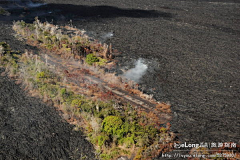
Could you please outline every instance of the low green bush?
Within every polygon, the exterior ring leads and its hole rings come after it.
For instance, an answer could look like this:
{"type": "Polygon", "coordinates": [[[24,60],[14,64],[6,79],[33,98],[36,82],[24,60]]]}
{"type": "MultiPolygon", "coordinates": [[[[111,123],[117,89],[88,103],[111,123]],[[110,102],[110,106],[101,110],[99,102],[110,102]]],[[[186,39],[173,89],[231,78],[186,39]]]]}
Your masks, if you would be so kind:
{"type": "Polygon", "coordinates": [[[109,160],[113,158],[111,155],[107,154],[102,154],[101,153],[100,158],[104,160],[109,160]]]}
{"type": "Polygon", "coordinates": [[[50,50],[54,47],[52,44],[46,44],[45,47],[50,50]]]}
{"type": "Polygon", "coordinates": [[[118,135],[119,130],[121,130],[123,123],[122,119],[120,117],[116,116],[109,116],[105,118],[104,119],[102,123],[102,127],[103,131],[109,135],[118,135]]]}
{"type": "Polygon", "coordinates": [[[166,133],[168,131],[167,128],[161,127],[160,130],[161,133],[166,133]]]}
{"type": "Polygon", "coordinates": [[[101,134],[97,137],[99,147],[100,146],[101,147],[106,144],[106,142],[110,140],[109,136],[103,133],[101,134]]]}
{"type": "Polygon", "coordinates": [[[102,66],[106,65],[107,61],[108,60],[98,57],[99,61],[98,60],[97,65],[102,66]]]}
{"type": "Polygon", "coordinates": [[[61,96],[66,96],[64,95],[68,93],[67,92],[66,88],[62,88],[60,91],[61,96]]]}
{"type": "Polygon", "coordinates": [[[88,54],[86,57],[86,62],[90,65],[91,65],[96,62],[99,62],[99,59],[93,54],[88,54]]]}
{"type": "Polygon", "coordinates": [[[56,85],[49,84],[47,87],[47,92],[51,99],[52,98],[53,98],[57,96],[59,91],[59,87],[60,86],[56,85]]]}
{"type": "Polygon", "coordinates": [[[71,106],[76,107],[80,107],[82,103],[82,100],[78,99],[74,99],[73,101],[72,99],[71,106]]]}
{"type": "Polygon", "coordinates": [[[46,73],[42,71],[42,72],[37,73],[36,77],[38,80],[42,78],[47,78],[46,73]]]}
{"type": "Polygon", "coordinates": [[[80,108],[80,110],[86,112],[90,114],[93,114],[96,108],[94,104],[92,103],[90,103],[86,101],[83,103],[82,104],[80,108]]]}
{"type": "Polygon", "coordinates": [[[132,135],[129,137],[123,138],[119,140],[119,144],[123,144],[128,148],[129,148],[133,145],[135,144],[134,139],[134,135],[132,135]]]}

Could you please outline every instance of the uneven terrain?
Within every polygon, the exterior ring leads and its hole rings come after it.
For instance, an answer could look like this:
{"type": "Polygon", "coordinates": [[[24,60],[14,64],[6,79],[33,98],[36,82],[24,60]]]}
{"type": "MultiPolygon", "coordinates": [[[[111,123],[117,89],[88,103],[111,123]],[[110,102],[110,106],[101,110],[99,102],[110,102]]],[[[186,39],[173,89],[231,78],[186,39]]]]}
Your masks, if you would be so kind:
{"type": "MultiPolygon", "coordinates": [[[[91,160],[94,159],[93,146],[88,142],[80,131],[74,131],[74,126],[64,121],[57,110],[53,107],[45,104],[39,99],[29,97],[26,92],[21,89],[20,86],[15,84],[13,80],[9,80],[6,76],[1,76],[0,79],[0,134],[0,160],[27,159],[78,159],[83,158],[91,160]]],[[[4,71],[1,67],[0,74],[4,71]]]]}
{"type": "MultiPolygon", "coordinates": [[[[172,104],[172,108],[175,116],[172,122],[172,129],[180,133],[180,138],[182,141],[193,142],[212,141],[216,142],[227,141],[239,141],[240,123],[240,110],[239,106],[240,100],[239,92],[240,80],[240,57],[239,53],[240,49],[240,29],[239,25],[240,11],[240,4],[236,1],[216,1],[212,2],[208,1],[159,1],[155,0],[134,2],[132,1],[114,1],[57,1],[56,7],[56,12],[54,6],[50,11],[58,13],[58,18],[53,19],[58,23],[65,20],[72,19],[73,25],[86,30],[91,35],[99,39],[103,38],[103,35],[110,32],[114,35],[105,41],[114,45],[114,47],[122,52],[122,57],[118,57],[122,68],[130,68],[139,57],[144,58],[145,62],[148,66],[148,71],[142,78],[140,83],[146,92],[152,92],[159,101],[168,101],[172,104]],[[73,16],[69,15],[74,12],[73,16]]],[[[47,1],[56,3],[56,1],[47,1]]]]}
{"type": "Polygon", "coordinates": [[[146,74],[140,79],[140,83],[144,91],[148,93],[153,93],[156,99],[160,101],[169,101],[172,105],[172,110],[174,114],[172,122],[172,130],[179,133],[179,137],[182,142],[221,142],[230,141],[239,142],[240,138],[240,92],[240,12],[240,1],[234,0],[220,0],[208,1],[184,0],[180,1],[174,0],[150,0],[146,1],[142,0],[135,1],[113,0],[109,1],[105,0],[71,0],[67,1],[59,0],[47,0],[47,2],[52,4],[26,10],[13,10],[10,17],[0,17],[0,41],[6,41],[15,49],[22,50],[26,47],[33,48],[29,46],[25,46],[23,42],[18,41],[12,36],[13,32],[10,27],[12,19],[24,19],[32,22],[37,14],[42,21],[48,20],[58,24],[71,24],[81,29],[85,29],[89,35],[108,43],[112,43],[114,48],[123,53],[117,58],[119,61],[119,69],[118,74],[122,74],[121,69],[128,69],[134,67],[134,62],[141,58],[143,58],[148,67],[146,74]]]}

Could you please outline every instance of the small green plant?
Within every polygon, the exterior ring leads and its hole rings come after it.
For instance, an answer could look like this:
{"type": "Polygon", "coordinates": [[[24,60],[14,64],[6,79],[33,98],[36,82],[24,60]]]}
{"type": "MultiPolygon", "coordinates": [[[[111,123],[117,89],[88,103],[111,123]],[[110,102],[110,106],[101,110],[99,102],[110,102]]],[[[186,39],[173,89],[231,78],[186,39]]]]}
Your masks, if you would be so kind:
{"type": "Polygon", "coordinates": [[[72,101],[75,97],[74,98],[74,93],[72,91],[68,91],[64,89],[61,89],[60,94],[61,92],[61,96],[63,100],[66,104],[71,105],[72,101]]]}
{"type": "Polygon", "coordinates": [[[109,136],[103,133],[100,135],[99,135],[97,139],[98,139],[98,144],[101,148],[104,144],[105,145],[106,142],[110,140],[109,136]]]}
{"type": "Polygon", "coordinates": [[[37,73],[36,77],[38,81],[39,80],[45,78],[46,78],[46,73],[42,71],[42,72],[37,73]]]}
{"type": "Polygon", "coordinates": [[[90,65],[91,65],[96,62],[99,62],[99,59],[93,54],[88,54],[86,57],[86,62],[90,65]]]}
{"type": "Polygon", "coordinates": [[[80,107],[82,103],[82,100],[78,99],[74,99],[73,101],[72,99],[71,106],[75,107],[73,106],[77,107],[80,107]]]}
{"type": "Polygon", "coordinates": [[[44,36],[49,36],[51,34],[47,31],[45,31],[43,32],[44,36]]]}
{"type": "Polygon", "coordinates": [[[63,96],[67,93],[67,92],[66,88],[62,88],[60,91],[60,95],[63,96]]]}
{"type": "Polygon", "coordinates": [[[134,141],[134,136],[133,135],[130,137],[128,137],[121,139],[120,143],[123,144],[128,148],[129,148],[136,143],[134,141]]]}
{"type": "Polygon", "coordinates": [[[111,155],[107,154],[102,154],[101,153],[100,158],[104,160],[109,160],[113,158],[111,155]]]}
{"type": "Polygon", "coordinates": [[[121,128],[123,124],[123,122],[120,117],[116,116],[109,116],[105,118],[102,123],[102,127],[103,131],[109,135],[116,135],[118,134],[118,130],[121,130],[121,128]]]}
{"type": "Polygon", "coordinates": [[[67,48],[67,44],[62,44],[63,49],[64,48],[67,48]]]}
{"type": "Polygon", "coordinates": [[[52,98],[56,97],[58,95],[59,87],[60,86],[54,85],[48,85],[47,91],[49,96],[52,98]]]}
{"type": "Polygon", "coordinates": [[[46,44],[45,47],[50,50],[54,47],[53,46],[52,44],[46,44]]]}
{"type": "Polygon", "coordinates": [[[167,132],[167,128],[161,127],[160,130],[161,133],[166,133],[167,132]]]}
{"type": "Polygon", "coordinates": [[[98,57],[99,61],[96,63],[100,66],[102,66],[106,65],[107,61],[108,60],[98,57]]]}

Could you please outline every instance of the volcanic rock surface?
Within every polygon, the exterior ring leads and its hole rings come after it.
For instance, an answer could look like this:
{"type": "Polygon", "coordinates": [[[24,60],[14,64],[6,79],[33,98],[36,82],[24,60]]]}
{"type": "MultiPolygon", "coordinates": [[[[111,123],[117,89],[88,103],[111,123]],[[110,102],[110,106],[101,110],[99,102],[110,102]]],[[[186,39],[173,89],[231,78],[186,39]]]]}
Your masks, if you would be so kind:
{"type": "MultiPolygon", "coordinates": [[[[74,131],[74,127],[65,121],[62,118],[53,106],[49,106],[45,104],[39,99],[30,97],[17,85],[11,80],[5,76],[0,76],[0,160],[27,159],[78,159],[83,158],[91,160],[94,159],[93,146],[88,142],[80,131],[74,131]]],[[[1,67],[0,74],[3,70],[1,67]]]]}
{"type": "Polygon", "coordinates": [[[172,104],[172,108],[174,115],[172,129],[180,133],[180,140],[190,142],[211,142],[234,141],[238,142],[240,139],[240,96],[239,92],[240,80],[240,14],[240,1],[227,1],[221,0],[207,1],[186,0],[182,1],[170,0],[148,0],[150,1],[138,0],[137,2],[116,0],[106,1],[101,0],[81,1],[72,0],[70,1],[59,1],[49,0],[48,3],[54,3],[57,9],[63,9],[55,20],[60,23],[62,21],[72,19],[74,25],[87,31],[96,38],[101,39],[102,35],[112,32],[113,36],[104,41],[112,43],[114,47],[123,53],[121,57],[118,58],[121,64],[120,68],[131,68],[134,63],[139,58],[143,58],[148,66],[148,71],[142,78],[140,83],[145,91],[154,94],[158,101],[168,101],[172,104]]]}

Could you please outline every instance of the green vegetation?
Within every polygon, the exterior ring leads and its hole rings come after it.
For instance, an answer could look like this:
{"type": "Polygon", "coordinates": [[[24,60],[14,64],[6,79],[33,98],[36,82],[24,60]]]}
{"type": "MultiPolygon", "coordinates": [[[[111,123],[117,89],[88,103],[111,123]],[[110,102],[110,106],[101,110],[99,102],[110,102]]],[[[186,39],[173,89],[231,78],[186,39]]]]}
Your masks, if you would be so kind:
{"type": "Polygon", "coordinates": [[[91,65],[96,62],[99,62],[99,60],[96,56],[92,54],[88,54],[86,57],[86,62],[90,65],[91,65]]]}
{"type": "Polygon", "coordinates": [[[98,57],[98,60],[96,64],[100,66],[102,66],[106,65],[107,61],[107,60],[100,57],[98,57]]]}
{"type": "Polygon", "coordinates": [[[5,67],[6,67],[7,71],[9,71],[9,75],[12,76],[16,74],[19,69],[19,66],[17,62],[19,58],[19,55],[15,53],[18,53],[16,52],[12,52],[10,46],[5,42],[0,42],[0,65],[1,65],[5,67]]]}
{"type": "Polygon", "coordinates": [[[80,107],[81,107],[82,101],[81,99],[74,99],[73,101],[72,99],[71,106],[80,107]]]}
{"type": "Polygon", "coordinates": [[[38,80],[43,78],[47,78],[46,73],[42,71],[42,72],[37,73],[36,77],[38,80]]]}
{"type": "Polygon", "coordinates": [[[83,34],[81,30],[76,31],[74,28],[68,27],[69,28],[59,27],[55,26],[47,22],[41,23],[36,16],[34,23],[32,24],[21,21],[14,22],[13,29],[20,35],[24,38],[30,40],[30,42],[38,47],[43,47],[64,57],[65,58],[75,57],[77,59],[86,59],[86,63],[90,65],[94,63],[100,66],[104,66],[107,62],[106,57],[111,59],[113,53],[112,48],[109,48],[108,45],[103,45],[95,41],[90,40],[87,36],[83,34]],[[66,29],[74,33],[70,35],[63,31],[67,30],[66,29]],[[100,57],[104,57],[104,59],[100,57]]]}
{"type": "MultiPolygon", "coordinates": [[[[169,130],[165,128],[157,129],[156,126],[146,113],[139,114],[131,105],[122,106],[122,110],[113,109],[116,102],[111,100],[107,102],[97,100],[93,100],[81,95],[75,93],[68,87],[63,85],[62,78],[51,70],[35,55],[28,55],[27,53],[20,56],[16,52],[12,52],[9,46],[4,42],[0,42],[1,66],[9,67],[10,73],[23,78],[23,80],[27,85],[29,89],[38,92],[43,99],[48,99],[52,100],[54,104],[59,106],[65,112],[80,119],[84,119],[84,126],[78,126],[84,128],[85,132],[88,136],[88,138],[99,150],[101,159],[113,159],[120,155],[125,155],[130,156],[134,150],[136,154],[136,159],[145,159],[160,149],[162,144],[158,142],[161,139],[167,139],[169,130]]],[[[100,59],[92,54],[87,54],[87,63],[91,64],[96,62],[100,59]]],[[[67,39],[65,39],[66,44],[65,47],[68,47],[67,39]]],[[[25,23],[21,22],[22,27],[26,25],[25,23]]]]}

